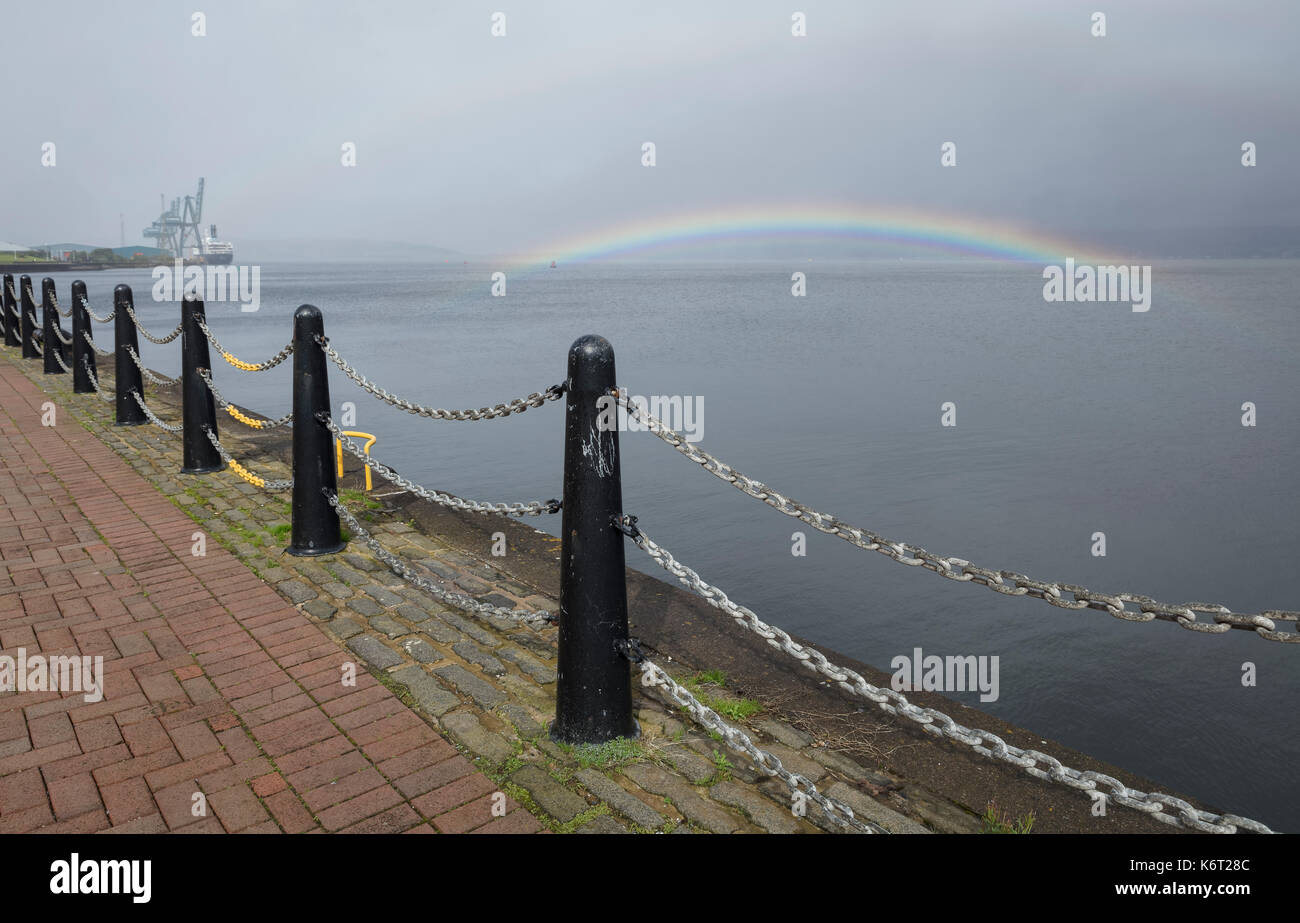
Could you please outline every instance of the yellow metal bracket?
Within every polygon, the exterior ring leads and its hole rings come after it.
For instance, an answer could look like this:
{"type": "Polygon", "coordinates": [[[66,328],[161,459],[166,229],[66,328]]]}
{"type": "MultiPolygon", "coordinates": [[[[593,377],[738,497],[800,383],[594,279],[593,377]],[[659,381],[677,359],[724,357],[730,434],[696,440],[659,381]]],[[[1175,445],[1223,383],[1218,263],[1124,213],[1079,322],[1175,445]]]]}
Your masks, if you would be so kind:
{"type": "MultiPolygon", "coordinates": [[[[362,438],[366,440],[363,447],[364,452],[368,458],[372,446],[376,443],[378,437],[369,433],[358,431],[342,431],[341,435],[345,436],[362,438]]],[[[342,439],[336,438],[337,475],[341,478],[344,474],[342,439]]],[[[372,489],[372,473],[368,464],[365,468],[365,489],[368,493],[372,489]]]]}

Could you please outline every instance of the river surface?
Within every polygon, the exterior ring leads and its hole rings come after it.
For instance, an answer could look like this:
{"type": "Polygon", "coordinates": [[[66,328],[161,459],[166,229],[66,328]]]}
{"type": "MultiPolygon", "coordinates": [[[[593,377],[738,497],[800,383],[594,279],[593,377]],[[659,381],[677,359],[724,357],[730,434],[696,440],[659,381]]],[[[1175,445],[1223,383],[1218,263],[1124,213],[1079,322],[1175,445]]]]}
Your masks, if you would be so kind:
{"type": "MultiPolygon", "coordinates": [[[[1300,260],[1173,261],[1155,265],[1151,309],[1141,314],[1126,304],[1044,302],[1042,265],[985,261],[890,261],[779,263],[590,263],[509,273],[505,297],[490,294],[492,265],[263,264],[259,311],[209,304],[213,332],[241,359],[261,362],[288,341],[293,308],[306,301],[322,308],[330,341],[358,370],[394,393],[443,408],[481,407],[563,381],[568,345],[582,333],[603,334],[615,347],[620,381],[634,395],[681,396],[702,408],[702,447],[781,492],[853,524],[987,567],[1172,602],[1219,602],[1239,612],[1300,608],[1300,510],[1296,482],[1300,429],[1300,260]],[[791,297],[794,270],[807,273],[807,297],[791,297]],[[943,403],[955,404],[956,426],[941,426],[943,403]],[[1256,406],[1257,426],[1241,425],[1245,401],[1256,406]],[[1092,554],[1096,532],[1105,533],[1106,556],[1092,554]]],[[[624,505],[660,544],[771,623],[887,670],[898,654],[998,656],[999,698],[981,703],[978,693],[949,693],[961,701],[1277,829],[1300,830],[1299,647],[1265,641],[1246,631],[1204,636],[1166,622],[1128,623],[1094,610],[1072,612],[950,581],[808,529],[702,471],[647,432],[622,434],[624,505]],[[806,556],[792,555],[795,529],[807,532],[806,556]]],[[[418,482],[484,501],[544,500],[561,494],[562,403],[503,420],[468,425],[428,421],[388,408],[333,373],[332,400],[356,403],[356,428],[379,435],[373,454],[418,482]]],[[[227,397],[275,418],[290,408],[290,363],[256,376],[219,364],[216,380],[227,397]]],[[[118,281],[133,285],[141,321],[163,331],[177,323],[178,305],[152,302],[147,271],[86,273],[93,308],[104,313],[118,281]]],[[[179,373],[179,347],[142,343],[146,363],[167,374],[179,373]]],[[[668,578],[630,545],[629,563],[668,578]]],[[[555,533],[558,516],[529,522],[555,533]]],[[[59,275],[62,301],[72,279],[59,275]]]]}

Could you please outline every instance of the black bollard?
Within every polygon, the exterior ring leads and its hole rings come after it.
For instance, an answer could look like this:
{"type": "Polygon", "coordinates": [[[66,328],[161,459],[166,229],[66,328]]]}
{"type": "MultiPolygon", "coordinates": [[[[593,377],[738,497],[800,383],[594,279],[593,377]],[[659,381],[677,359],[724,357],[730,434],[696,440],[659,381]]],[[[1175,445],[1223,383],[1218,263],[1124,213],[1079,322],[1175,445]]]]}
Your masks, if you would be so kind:
{"type": "Polygon", "coordinates": [[[25,274],[20,277],[20,291],[19,289],[22,347],[22,358],[27,359],[39,357],[35,344],[35,332],[34,301],[31,286],[31,277],[25,274]]]}
{"type": "Polygon", "coordinates": [[[64,351],[64,345],[60,336],[61,329],[58,310],[55,306],[57,296],[53,278],[45,277],[42,281],[43,369],[45,374],[62,374],[64,370],[59,361],[60,357],[67,361],[64,351]]]}
{"type": "Polygon", "coordinates": [[[3,344],[8,347],[16,347],[20,345],[20,322],[18,312],[17,302],[14,291],[14,277],[12,273],[5,273],[3,277],[3,291],[0,295],[3,302],[0,306],[0,310],[3,314],[3,344]]]}
{"type": "Polygon", "coordinates": [[[85,303],[87,296],[86,285],[82,280],[75,280],[71,286],[72,312],[72,349],[73,389],[75,393],[90,393],[95,391],[90,379],[91,374],[97,375],[96,354],[92,348],[86,341],[86,337],[91,334],[92,324],[85,303]]]}
{"type": "Polygon", "coordinates": [[[331,414],[328,380],[327,357],[315,340],[323,335],[323,320],[318,308],[304,303],[294,314],[293,341],[293,447],[292,538],[288,553],[303,556],[330,554],[343,550],[338,515],[326,498],[325,493],[337,494],[337,486],[331,433],[317,417],[318,413],[331,414]]]}
{"type": "Polygon", "coordinates": [[[182,473],[197,474],[217,471],[224,467],[224,460],[205,432],[209,428],[214,435],[218,434],[215,398],[197,371],[201,368],[212,374],[207,339],[196,321],[205,320],[204,303],[191,293],[185,296],[182,307],[182,378],[183,400],[183,462],[182,473]]]}
{"type": "Polygon", "coordinates": [[[623,534],[613,524],[622,514],[618,425],[601,425],[600,397],[609,397],[616,385],[614,354],[609,342],[598,336],[585,336],[576,341],[569,351],[566,407],[560,610],[555,720],[549,732],[552,739],[571,744],[602,743],[618,737],[635,737],[639,732],[632,714],[629,664],[618,647],[628,636],[628,624],[623,534]]]}
{"type": "Polygon", "coordinates": [[[129,285],[119,284],[114,288],[115,330],[115,361],[116,393],[115,397],[116,425],[122,426],[147,424],[148,420],[142,408],[132,395],[133,391],[144,397],[143,373],[127,352],[128,347],[140,356],[136,327],[126,308],[133,307],[132,291],[129,285]]]}

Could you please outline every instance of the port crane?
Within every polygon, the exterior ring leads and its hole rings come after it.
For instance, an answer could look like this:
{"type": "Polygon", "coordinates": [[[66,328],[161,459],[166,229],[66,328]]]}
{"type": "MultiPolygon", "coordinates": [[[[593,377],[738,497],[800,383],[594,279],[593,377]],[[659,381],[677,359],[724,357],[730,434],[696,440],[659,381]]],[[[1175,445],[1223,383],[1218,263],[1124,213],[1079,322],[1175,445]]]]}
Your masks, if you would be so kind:
{"type": "Polygon", "coordinates": [[[173,198],[170,208],[166,206],[163,198],[161,215],[142,233],[145,238],[155,240],[158,248],[170,251],[175,258],[185,256],[187,245],[202,255],[205,251],[203,238],[200,230],[204,193],[205,180],[200,176],[196,195],[173,198]]]}

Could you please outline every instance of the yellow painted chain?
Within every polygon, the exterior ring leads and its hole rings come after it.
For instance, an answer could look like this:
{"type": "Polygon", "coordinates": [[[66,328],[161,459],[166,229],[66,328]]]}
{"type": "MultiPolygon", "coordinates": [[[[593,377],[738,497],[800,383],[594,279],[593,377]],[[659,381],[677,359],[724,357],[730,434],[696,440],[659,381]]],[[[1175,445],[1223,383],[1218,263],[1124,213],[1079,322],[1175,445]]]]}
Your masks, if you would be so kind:
{"type": "Polygon", "coordinates": [[[209,440],[217,450],[221,457],[237,475],[248,483],[259,488],[271,490],[287,490],[292,488],[293,484],[292,479],[277,480],[272,481],[252,473],[235,459],[231,455],[221,444],[216,435],[209,427],[204,425],[203,429],[209,440]]]}
{"type": "Polygon", "coordinates": [[[253,474],[245,468],[237,461],[231,458],[226,460],[230,468],[240,477],[247,482],[258,488],[264,488],[266,484],[265,479],[253,474]]]}
{"type": "Polygon", "coordinates": [[[239,359],[224,350],[221,354],[224,360],[236,368],[247,371],[257,371],[259,368],[257,364],[249,363],[239,359]]]}
{"type": "Polygon", "coordinates": [[[248,416],[239,411],[233,404],[226,404],[225,409],[234,419],[250,427],[257,429],[262,429],[266,427],[269,421],[264,421],[255,419],[248,416]]]}

